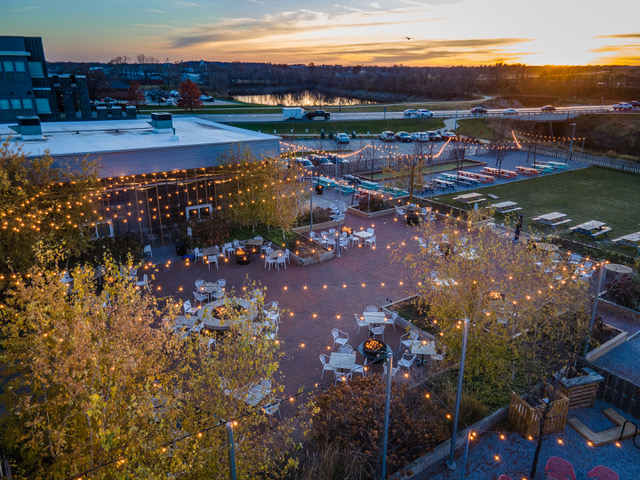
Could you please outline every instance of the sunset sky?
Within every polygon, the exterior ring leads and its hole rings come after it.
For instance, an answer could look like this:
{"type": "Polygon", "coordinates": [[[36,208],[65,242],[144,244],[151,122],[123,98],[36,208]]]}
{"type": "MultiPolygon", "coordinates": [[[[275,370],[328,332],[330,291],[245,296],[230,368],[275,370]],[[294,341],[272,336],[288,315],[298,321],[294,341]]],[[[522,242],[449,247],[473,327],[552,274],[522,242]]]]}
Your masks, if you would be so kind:
{"type": "Polygon", "coordinates": [[[640,64],[639,0],[529,0],[351,0],[332,2],[305,0],[104,0],[25,0],[18,2],[1,1],[0,35],[42,36],[48,61],[106,61],[117,56],[136,57],[140,52],[163,61],[193,60],[244,61],[283,63],[390,65],[398,64],[431,66],[492,64],[498,62],[535,65],[550,64],[640,64]]]}

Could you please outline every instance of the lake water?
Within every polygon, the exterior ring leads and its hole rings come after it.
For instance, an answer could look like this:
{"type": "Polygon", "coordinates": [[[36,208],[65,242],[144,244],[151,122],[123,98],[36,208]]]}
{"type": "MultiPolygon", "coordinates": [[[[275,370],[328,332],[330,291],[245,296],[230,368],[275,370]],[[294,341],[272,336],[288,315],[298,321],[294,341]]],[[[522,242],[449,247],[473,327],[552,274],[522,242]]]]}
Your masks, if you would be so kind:
{"type": "Polygon", "coordinates": [[[295,93],[260,95],[245,95],[235,96],[234,99],[241,102],[250,103],[273,106],[298,106],[305,107],[316,106],[318,107],[332,105],[351,105],[372,104],[376,102],[365,101],[357,99],[322,94],[314,92],[305,91],[295,93]]]}

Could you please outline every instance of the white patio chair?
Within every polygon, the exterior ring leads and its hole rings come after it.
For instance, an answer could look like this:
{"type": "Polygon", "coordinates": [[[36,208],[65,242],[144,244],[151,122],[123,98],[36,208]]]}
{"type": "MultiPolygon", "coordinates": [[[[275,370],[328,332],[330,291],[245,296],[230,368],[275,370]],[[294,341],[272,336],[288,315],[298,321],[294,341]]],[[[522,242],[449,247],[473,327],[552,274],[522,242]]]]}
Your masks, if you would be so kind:
{"type": "Polygon", "coordinates": [[[329,235],[334,236],[337,232],[338,231],[334,228],[330,228],[328,231],[329,235]]]}
{"type": "Polygon", "coordinates": [[[401,207],[397,206],[395,206],[395,213],[396,217],[400,217],[402,220],[405,216],[405,213],[403,209],[401,207]]]}
{"type": "Polygon", "coordinates": [[[232,244],[235,250],[240,249],[245,249],[245,243],[241,241],[237,240],[233,240],[232,244]]]}
{"type": "Polygon", "coordinates": [[[268,255],[266,256],[265,257],[265,269],[268,265],[268,270],[269,272],[272,265],[276,267],[276,270],[278,267],[277,262],[277,258],[271,257],[268,255]]]}
{"type": "Polygon", "coordinates": [[[310,239],[314,241],[318,241],[320,237],[316,232],[311,231],[309,234],[310,239]]]}
{"type": "Polygon", "coordinates": [[[421,237],[416,237],[419,244],[421,248],[426,249],[428,248],[428,245],[425,240],[421,237]]]}
{"type": "Polygon", "coordinates": [[[281,418],[281,414],[279,410],[280,400],[277,401],[269,404],[268,404],[262,407],[263,412],[268,415],[273,416],[276,412],[281,418]]]}
{"type": "Polygon", "coordinates": [[[348,342],[349,338],[349,334],[340,330],[337,328],[333,328],[331,332],[332,332],[333,339],[333,343],[334,347],[337,343],[340,346],[344,345],[348,342]]]}
{"type": "Polygon", "coordinates": [[[198,290],[198,291],[202,291],[202,289],[204,286],[206,282],[205,281],[201,279],[197,279],[195,282],[195,285],[198,290]]]}
{"type": "Polygon", "coordinates": [[[415,340],[418,340],[419,336],[418,332],[414,330],[412,330],[402,335],[400,339],[400,343],[399,347],[400,349],[405,348],[410,348],[415,340]]]}
{"type": "Polygon", "coordinates": [[[364,320],[362,316],[358,314],[354,314],[356,320],[357,332],[358,333],[362,327],[368,328],[368,323],[365,321],[364,320]]]}
{"type": "Polygon", "coordinates": [[[280,255],[279,254],[277,258],[276,259],[277,263],[275,264],[279,271],[279,268],[282,264],[286,270],[287,266],[286,268],[286,258],[284,254],[280,255]]]}
{"type": "Polygon", "coordinates": [[[290,250],[287,248],[284,253],[285,260],[290,264],[290,250]]]}
{"type": "Polygon", "coordinates": [[[235,253],[235,248],[234,248],[232,243],[225,243],[223,247],[223,256],[224,254],[225,258],[229,258],[230,254],[235,253]]]}
{"type": "Polygon", "coordinates": [[[325,354],[320,354],[319,356],[323,369],[322,373],[321,378],[323,377],[325,371],[334,371],[334,367],[330,365],[329,364],[329,358],[330,357],[325,354]]]}
{"type": "Polygon", "coordinates": [[[383,341],[384,341],[384,335],[385,325],[381,325],[377,326],[370,325],[369,327],[369,331],[373,338],[377,336],[381,336],[383,341]]]}
{"type": "Polygon", "coordinates": [[[377,246],[376,243],[376,237],[375,235],[365,240],[365,246],[371,246],[369,247],[377,246]]]}
{"type": "Polygon", "coordinates": [[[215,264],[215,265],[218,270],[219,266],[219,259],[217,255],[213,254],[214,255],[208,255],[207,258],[207,262],[209,271],[212,263],[215,264]]]}
{"type": "Polygon", "coordinates": [[[378,312],[379,310],[376,306],[370,305],[369,305],[365,308],[364,312],[378,312]]]}
{"type": "Polygon", "coordinates": [[[362,377],[366,377],[370,371],[369,366],[369,361],[366,357],[363,365],[358,365],[357,363],[351,371],[354,373],[360,373],[362,377]]]}
{"type": "MultiPolygon", "coordinates": [[[[399,367],[396,367],[391,369],[391,373],[392,377],[395,377],[399,369],[399,367]]],[[[387,368],[388,362],[384,362],[383,367],[383,373],[386,377],[388,369],[387,368]]]]}
{"type": "Polygon", "coordinates": [[[334,379],[335,377],[334,384],[336,385],[340,382],[345,383],[345,384],[350,380],[352,379],[352,371],[345,372],[341,372],[334,370],[334,379]]]}
{"type": "Polygon", "coordinates": [[[204,302],[209,300],[209,295],[205,293],[200,293],[196,291],[197,292],[193,292],[194,297],[195,301],[200,302],[200,306],[202,306],[204,302]]]}
{"type": "Polygon", "coordinates": [[[149,280],[148,279],[148,275],[146,274],[144,274],[142,280],[137,280],[136,282],[136,286],[142,288],[144,287],[145,288],[148,290],[150,290],[149,280]]]}
{"type": "Polygon", "coordinates": [[[218,279],[215,283],[215,285],[221,289],[224,289],[226,286],[226,280],[224,279],[218,279]]]}
{"type": "Polygon", "coordinates": [[[373,235],[375,234],[374,229],[374,228],[369,227],[368,229],[367,227],[367,232],[373,235]]]}
{"type": "Polygon", "coordinates": [[[416,354],[411,354],[405,353],[402,358],[398,361],[398,368],[406,368],[410,370],[417,356],[416,354]]]}
{"type": "Polygon", "coordinates": [[[354,245],[360,245],[360,238],[354,235],[352,235],[348,237],[352,247],[354,245]]]}
{"type": "Polygon", "coordinates": [[[385,321],[385,325],[391,325],[394,329],[395,332],[396,330],[396,320],[398,316],[398,312],[394,312],[396,311],[392,312],[390,317],[388,317],[386,323],[385,321]]]}
{"type": "Polygon", "coordinates": [[[338,350],[339,353],[352,354],[356,355],[355,354],[355,352],[352,346],[347,344],[340,346],[338,350]]]}
{"type": "Polygon", "coordinates": [[[149,244],[144,246],[143,253],[145,255],[149,255],[152,259],[153,257],[152,251],[151,247],[151,244],[149,244]]]}
{"type": "Polygon", "coordinates": [[[344,237],[340,237],[339,240],[339,244],[341,248],[348,251],[349,242],[348,238],[344,237]]]}
{"type": "Polygon", "coordinates": [[[335,250],[336,245],[336,241],[334,238],[328,237],[330,238],[323,239],[323,245],[328,249],[335,250]]]}
{"type": "Polygon", "coordinates": [[[268,251],[272,250],[272,241],[271,243],[270,241],[265,243],[261,246],[260,253],[263,254],[267,254],[268,252],[268,251]]]}
{"type": "Polygon", "coordinates": [[[195,314],[197,313],[197,309],[191,306],[191,304],[190,300],[186,300],[183,305],[185,315],[190,315],[195,314]]]}
{"type": "Polygon", "coordinates": [[[132,280],[137,280],[137,268],[130,268],[129,271],[129,279],[132,280]]]}
{"type": "Polygon", "coordinates": [[[204,255],[197,246],[193,251],[194,257],[194,263],[198,263],[197,262],[199,258],[203,261],[204,257],[204,255]]]}

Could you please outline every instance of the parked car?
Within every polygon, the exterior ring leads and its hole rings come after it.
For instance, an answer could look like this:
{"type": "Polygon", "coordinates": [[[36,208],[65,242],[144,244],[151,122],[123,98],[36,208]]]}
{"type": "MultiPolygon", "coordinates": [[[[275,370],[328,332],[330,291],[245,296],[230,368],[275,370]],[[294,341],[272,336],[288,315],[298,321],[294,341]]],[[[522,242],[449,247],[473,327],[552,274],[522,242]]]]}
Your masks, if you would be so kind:
{"type": "Polygon", "coordinates": [[[508,108],[504,110],[503,113],[507,115],[516,115],[520,112],[517,110],[512,108],[508,108]]]}
{"type": "Polygon", "coordinates": [[[166,104],[168,106],[177,106],[178,104],[178,100],[175,98],[171,97],[167,99],[166,104]]]}
{"type": "Polygon", "coordinates": [[[350,143],[350,140],[348,134],[341,132],[335,134],[334,139],[338,144],[346,144],[350,143]]]}
{"type": "Polygon", "coordinates": [[[313,165],[319,166],[328,165],[333,165],[333,162],[327,158],[323,156],[313,155],[309,155],[308,159],[313,163],[313,165]]]}
{"type": "Polygon", "coordinates": [[[486,108],[479,106],[472,108],[470,112],[472,115],[476,115],[487,114],[488,112],[488,110],[486,108]]]}
{"type": "Polygon", "coordinates": [[[325,119],[326,120],[330,119],[330,113],[323,110],[316,110],[312,112],[306,112],[305,117],[310,120],[312,120],[316,117],[321,117],[325,119]]]}
{"type": "Polygon", "coordinates": [[[425,118],[431,118],[434,116],[433,112],[430,111],[426,109],[418,109],[417,112],[417,116],[425,118]]]}
{"type": "Polygon", "coordinates": [[[337,164],[343,164],[350,163],[348,159],[337,155],[327,155],[327,157],[332,163],[337,164]]]}
{"type": "Polygon", "coordinates": [[[633,100],[628,103],[634,108],[640,108],[640,102],[636,100],[633,100]]]}
{"type": "Polygon", "coordinates": [[[435,142],[436,141],[440,141],[442,138],[440,134],[434,131],[428,131],[427,133],[429,137],[429,141],[435,142]]]}
{"type": "Polygon", "coordinates": [[[613,105],[613,109],[616,110],[625,111],[630,110],[633,108],[631,104],[626,102],[620,102],[620,103],[613,105]]]}
{"type": "Polygon", "coordinates": [[[407,117],[413,118],[418,116],[417,110],[413,109],[408,109],[404,111],[404,116],[407,117]]]}
{"type": "Polygon", "coordinates": [[[400,131],[395,134],[396,140],[400,142],[404,142],[409,143],[413,140],[411,136],[408,132],[404,131],[400,131]]]}
{"type": "Polygon", "coordinates": [[[449,132],[445,132],[441,133],[442,140],[448,140],[455,141],[457,140],[457,136],[455,133],[451,132],[447,131],[449,132]]]}
{"type": "Polygon", "coordinates": [[[302,158],[304,159],[294,159],[294,163],[301,166],[306,169],[313,169],[314,167],[313,163],[308,159],[306,158],[302,158]]]}
{"type": "Polygon", "coordinates": [[[554,106],[550,105],[546,105],[542,107],[541,106],[541,111],[544,112],[552,112],[556,111],[556,108],[554,106]]]}
{"type": "Polygon", "coordinates": [[[202,95],[198,98],[202,101],[210,102],[214,102],[214,98],[210,96],[206,95],[202,95]]]}
{"type": "Polygon", "coordinates": [[[394,132],[390,131],[383,131],[379,136],[378,138],[382,141],[387,142],[394,142],[395,140],[395,136],[394,132]]]}
{"type": "Polygon", "coordinates": [[[428,142],[429,140],[429,136],[427,132],[415,132],[411,134],[413,141],[420,142],[428,142]]]}

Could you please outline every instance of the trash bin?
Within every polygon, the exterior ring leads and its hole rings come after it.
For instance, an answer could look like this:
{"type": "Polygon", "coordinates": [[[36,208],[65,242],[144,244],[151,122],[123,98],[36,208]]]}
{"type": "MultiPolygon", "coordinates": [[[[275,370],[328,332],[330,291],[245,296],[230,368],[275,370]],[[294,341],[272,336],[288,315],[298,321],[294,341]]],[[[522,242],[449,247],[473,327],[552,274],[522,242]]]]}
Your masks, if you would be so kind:
{"type": "Polygon", "coordinates": [[[354,131],[356,130],[352,131],[352,139],[356,139],[356,131],[354,131]]]}
{"type": "Polygon", "coordinates": [[[320,138],[323,139],[325,138],[325,134],[324,129],[321,129],[320,138]]]}
{"type": "Polygon", "coordinates": [[[319,184],[316,187],[316,192],[318,195],[322,195],[323,194],[324,186],[319,184]]]}
{"type": "Polygon", "coordinates": [[[176,251],[176,255],[181,257],[185,255],[186,253],[186,244],[184,240],[182,239],[177,239],[175,245],[176,251]]]}

